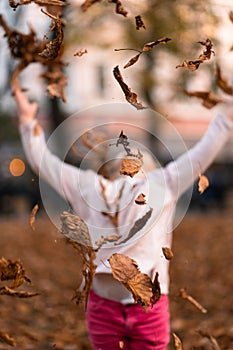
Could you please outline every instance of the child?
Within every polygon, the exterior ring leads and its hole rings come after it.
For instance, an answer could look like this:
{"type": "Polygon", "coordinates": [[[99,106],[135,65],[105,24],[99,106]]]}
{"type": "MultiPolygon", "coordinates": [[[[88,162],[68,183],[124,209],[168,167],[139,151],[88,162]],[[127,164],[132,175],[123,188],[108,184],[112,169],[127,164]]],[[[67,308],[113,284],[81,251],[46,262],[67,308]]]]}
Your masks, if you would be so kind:
{"type": "Polygon", "coordinates": [[[93,243],[101,237],[117,233],[122,236],[117,245],[111,244],[103,245],[97,254],[95,263],[97,267],[88,301],[86,314],[88,330],[93,349],[112,350],[122,348],[126,350],[165,350],[169,342],[169,305],[168,301],[169,283],[169,263],[162,254],[162,247],[171,247],[172,235],[172,221],[177,201],[181,194],[188,189],[198,177],[199,173],[205,171],[228,140],[233,127],[233,121],[230,114],[233,110],[230,105],[225,107],[225,112],[216,116],[212,121],[207,131],[201,140],[190,150],[175,161],[170,162],[166,167],[152,169],[144,176],[137,176],[130,178],[124,175],[107,179],[91,170],[82,170],[63,162],[47,149],[43,130],[38,128],[35,117],[37,110],[37,103],[30,103],[16,83],[13,88],[18,108],[20,130],[23,146],[28,160],[33,170],[58,191],[70,204],[74,212],[84,220],[88,226],[93,243]],[[130,292],[112,276],[108,260],[112,254],[117,252],[136,260],[141,272],[148,274],[152,280],[158,272],[161,291],[161,297],[152,308],[148,307],[148,312],[144,311],[141,306],[135,303],[130,292]],[[153,208],[153,213],[146,225],[131,238],[122,243],[119,242],[126,237],[131,226],[147,212],[149,208],[153,208]],[[135,200],[140,192],[146,196],[146,205],[136,205],[135,200]],[[117,225],[110,219],[110,215],[114,215],[118,210],[117,225]]]}

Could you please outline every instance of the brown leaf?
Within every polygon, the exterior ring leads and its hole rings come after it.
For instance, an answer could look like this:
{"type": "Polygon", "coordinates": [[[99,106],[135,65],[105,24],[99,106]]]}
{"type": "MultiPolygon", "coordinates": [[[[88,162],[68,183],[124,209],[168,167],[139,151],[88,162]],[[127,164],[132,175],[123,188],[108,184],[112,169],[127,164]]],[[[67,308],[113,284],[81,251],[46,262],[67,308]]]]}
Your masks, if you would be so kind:
{"type": "Polygon", "coordinates": [[[201,41],[197,42],[199,43],[204,46],[205,46],[205,49],[202,54],[199,55],[199,59],[204,60],[202,61],[206,60],[209,60],[211,57],[212,52],[214,54],[215,54],[213,50],[212,49],[213,45],[210,39],[207,38],[205,41],[201,41]]]}
{"type": "Polygon", "coordinates": [[[229,14],[229,18],[232,23],[233,23],[233,11],[230,11],[229,14]]]}
{"type": "Polygon", "coordinates": [[[182,67],[186,67],[192,71],[194,71],[198,69],[200,64],[203,63],[203,60],[199,59],[195,59],[197,60],[183,61],[183,63],[176,66],[176,68],[182,67]]]}
{"type": "Polygon", "coordinates": [[[74,56],[76,56],[80,57],[89,52],[88,51],[87,49],[81,49],[75,53],[74,56]]]}
{"type": "Polygon", "coordinates": [[[40,6],[64,6],[68,5],[68,3],[64,1],[58,0],[21,0],[17,1],[13,0],[9,0],[9,3],[11,7],[15,10],[18,6],[25,5],[29,4],[34,2],[35,3],[40,6]]]}
{"type": "Polygon", "coordinates": [[[140,170],[143,164],[143,162],[142,158],[134,156],[129,155],[131,156],[126,155],[126,157],[122,160],[121,165],[120,174],[122,175],[126,175],[132,177],[137,174],[140,170]]]}
{"type": "Polygon", "coordinates": [[[49,31],[54,33],[55,38],[46,43],[45,47],[43,51],[38,54],[41,56],[49,60],[53,60],[58,57],[61,47],[63,40],[63,30],[62,25],[64,24],[63,20],[58,17],[54,16],[42,9],[41,10],[42,12],[49,17],[53,19],[53,23],[49,31]]]}
{"type": "Polygon", "coordinates": [[[84,12],[88,10],[94,3],[100,2],[103,0],[86,0],[81,6],[81,8],[84,12]]]}
{"type": "Polygon", "coordinates": [[[125,68],[125,69],[135,64],[138,60],[141,54],[140,52],[139,54],[138,54],[130,59],[123,68],[125,68]]]}
{"type": "Polygon", "coordinates": [[[177,350],[181,350],[183,349],[181,340],[179,338],[175,333],[172,333],[174,340],[175,349],[177,350]]]}
{"type": "Polygon", "coordinates": [[[136,29],[138,30],[142,28],[146,29],[146,28],[142,19],[140,15],[136,16],[135,15],[136,29]]]}
{"type": "Polygon", "coordinates": [[[130,231],[127,237],[122,241],[118,243],[115,245],[120,244],[127,242],[130,239],[139,231],[145,226],[147,222],[150,218],[152,214],[153,208],[150,208],[143,217],[137,220],[136,220],[134,224],[130,230],[130,231]]]}
{"type": "Polygon", "coordinates": [[[19,286],[25,282],[25,281],[30,282],[30,279],[26,277],[24,268],[20,260],[13,261],[9,259],[7,261],[3,256],[0,260],[0,280],[3,281],[13,280],[12,288],[15,288],[19,286]]]}
{"type": "Polygon", "coordinates": [[[207,332],[202,330],[198,330],[198,332],[201,336],[206,338],[210,341],[212,349],[215,350],[221,350],[221,349],[215,337],[214,337],[207,332]]]}
{"type": "Polygon", "coordinates": [[[110,3],[114,3],[116,4],[116,8],[115,10],[117,14],[120,14],[124,16],[125,17],[127,17],[128,12],[124,9],[120,0],[109,0],[110,3]]]}
{"type": "Polygon", "coordinates": [[[156,272],[154,280],[152,284],[152,300],[151,298],[152,308],[154,304],[159,300],[161,295],[161,291],[160,284],[158,279],[159,275],[158,272],[156,272]]]}
{"type": "Polygon", "coordinates": [[[145,205],[146,203],[145,196],[146,198],[145,194],[141,193],[140,193],[135,200],[135,203],[139,205],[145,205]]]}
{"type": "Polygon", "coordinates": [[[30,214],[29,221],[29,223],[32,229],[35,230],[35,225],[34,227],[35,220],[35,216],[39,208],[39,206],[37,203],[33,208],[30,214]]]}
{"type": "Polygon", "coordinates": [[[16,342],[15,342],[14,338],[13,338],[6,333],[5,333],[1,331],[0,332],[0,342],[5,343],[9,345],[14,347],[16,346],[16,342]]]}
{"type": "Polygon", "coordinates": [[[128,87],[128,86],[124,81],[118,66],[115,66],[113,72],[115,78],[118,82],[122,89],[125,95],[127,101],[131,104],[137,109],[145,109],[148,107],[144,107],[141,102],[138,102],[136,93],[130,91],[132,90],[128,87]]]}
{"type": "Polygon", "coordinates": [[[187,300],[193,305],[200,311],[203,313],[207,313],[207,310],[197,301],[191,296],[187,294],[186,290],[183,288],[181,288],[179,292],[179,296],[184,299],[187,300]]]}
{"type": "Polygon", "coordinates": [[[162,247],[162,250],[164,255],[167,260],[171,260],[174,256],[173,252],[172,252],[171,248],[166,247],[162,247]]]}
{"type": "Polygon", "coordinates": [[[207,177],[205,175],[199,174],[198,190],[200,194],[203,194],[205,190],[209,187],[209,181],[207,177]]]}
{"type": "Polygon", "coordinates": [[[82,272],[85,282],[82,291],[76,291],[74,298],[77,304],[84,300],[86,309],[87,302],[93,279],[95,274],[96,266],[94,263],[96,257],[96,253],[92,246],[91,238],[89,232],[88,228],[84,221],[79,217],[75,215],[66,212],[61,213],[61,220],[62,224],[61,231],[67,239],[73,246],[78,252],[81,257],[82,261],[82,272]]]}
{"type": "Polygon", "coordinates": [[[227,81],[222,77],[221,70],[219,65],[217,65],[216,68],[216,80],[217,86],[219,86],[226,94],[231,95],[233,94],[233,87],[227,83],[227,81]]]}
{"type": "Polygon", "coordinates": [[[153,295],[152,290],[152,282],[150,278],[147,274],[141,273],[136,262],[132,259],[124,255],[115,253],[111,256],[108,260],[111,266],[112,270],[113,277],[122,283],[132,294],[135,301],[144,307],[145,312],[151,303],[151,299],[153,295]]]}
{"type": "Polygon", "coordinates": [[[100,249],[101,248],[103,244],[105,244],[109,242],[114,242],[118,241],[121,237],[120,235],[112,235],[108,236],[105,236],[107,237],[101,236],[102,237],[98,240],[100,241],[96,241],[95,244],[97,247],[97,249],[100,249]]]}
{"type": "Polygon", "coordinates": [[[200,91],[188,92],[187,90],[183,90],[183,91],[187,96],[196,97],[202,99],[202,105],[207,108],[210,109],[219,103],[223,102],[221,101],[223,100],[219,98],[211,91],[200,91]]]}
{"type": "Polygon", "coordinates": [[[21,298],[28,298],[32,297],[37,296],[40,294],[36,292],[17,291],[16,291],[13,289],[6,286],[0,288],[0,295],[6,295],[21,298]]]}
{"type": "Polygon", "coordinates": [[[161,38],[155,41],[150,42],[145,44],[142,50],[143,52],[148,51],[154,48],[154,46],[161,44],[166,44],[167,42],[172,40],[171,38],[165,37],[163,38],[161,38]]]}

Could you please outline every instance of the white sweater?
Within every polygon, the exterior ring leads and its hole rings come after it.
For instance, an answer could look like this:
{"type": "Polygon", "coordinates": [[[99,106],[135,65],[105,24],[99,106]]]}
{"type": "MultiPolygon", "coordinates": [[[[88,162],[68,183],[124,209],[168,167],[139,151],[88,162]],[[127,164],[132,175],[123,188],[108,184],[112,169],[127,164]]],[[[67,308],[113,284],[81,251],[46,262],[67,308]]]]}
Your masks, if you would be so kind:
{"type": "Polygon", "coordinates": [[[93,244],[102,236],[108,236],[116,233],[116,229],[107,216],[101,213],[108,211],[101,193],[100,180],[104,184],[108,202],[114,213],[116,206],[116,200],[123,183],[124,187],[119,206],[119,213],[118,220],[119,232],[122,237],[119,242],[125,238],[136,220],[141,218],[149,209],[153,208],[152,215],[145,226],[124,244],[107,243],[98,251],[95,263],[97,263],[96,278],[93,283],[94,290],[102,296],[125,303],[133,301],[129,292],[111,277],[111,269],[107,259],[115,252],[125,254],[137,262],[141,272],[146,273],[153,279],[157,271],[159,275],[159,280],[162,293],[167,294],[169,289],[169,264],[162,252],[162,247],[171,247],[173,218],[178,198],[189,188],[198,177],[199,173],[206,170],[228,139],[233,127],[233,123],[228,118],[218,114],[210,124],[208,130],[200,141],[190,150],[175,161],[170,162],[166,167],[156,169],[147,174],[146,178],[122,176],[114,181],[108,181],[91,170],[82,171],[78,168],[63,162],[47,149],[43,130],[39,135],[35,135],[34,130],[36,120],[20,126],[23,147],[30,165],[35,172],[47,182],[70,203],[75,213],[85,221],[89,228],[93,244]],[[137,205],[134,201],[140,192],[146,195],[147,205],[137,205]]]}

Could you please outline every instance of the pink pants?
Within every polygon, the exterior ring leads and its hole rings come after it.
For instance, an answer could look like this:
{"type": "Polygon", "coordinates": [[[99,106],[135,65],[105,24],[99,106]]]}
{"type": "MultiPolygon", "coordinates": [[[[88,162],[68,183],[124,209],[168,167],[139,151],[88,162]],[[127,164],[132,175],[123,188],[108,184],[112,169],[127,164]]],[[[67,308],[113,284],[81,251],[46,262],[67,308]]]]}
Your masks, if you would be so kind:
{"type": "Polygon", "coordinates": [[[157,303],[153,307],[149,307],[146,313],[139,304],[122,305],[121,303],[100,297],[91,291],[88,301],[86,315],[88,334],[94,350],[117,350],[121,349],[126,350],[165,350],[169,342],[170,327],[169,324],[169,304],[167,295],[162,295],[157,303]]]}

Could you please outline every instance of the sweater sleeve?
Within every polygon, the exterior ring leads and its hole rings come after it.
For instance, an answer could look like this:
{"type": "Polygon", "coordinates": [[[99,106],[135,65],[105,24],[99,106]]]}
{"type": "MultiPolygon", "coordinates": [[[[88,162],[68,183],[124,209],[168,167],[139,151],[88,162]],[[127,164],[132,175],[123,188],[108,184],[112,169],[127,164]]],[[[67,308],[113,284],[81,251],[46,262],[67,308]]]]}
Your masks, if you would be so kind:
{"type": "Polygon", "coordinates": [[[95,172],[89,171],[84,171],[63,161],[49,150],[46,143],[44,132],[41,127],[37,133],[38,123],[35,119],[26,124],[20,126],[20,131],[22,143],[27,160],[33,171],[55,189],[62,197],[72,203],[74,191],[75,191],[76,201],[81,197],[80,189],[90,185],[95,172]]]}
{"type": "Polygon", "coordinates": [[[171,191],[173,198],[178,199],[195,181],[200,173],[204,173],[214,160],[229,138],[232,130],[233,130],[233,122],[228,118],[222,115],[218,114],[217,115],[210,124],[206,132],[200,141],[191,149],[176,160],[171,162],[163,169],[165,180],[171,191]]]}

